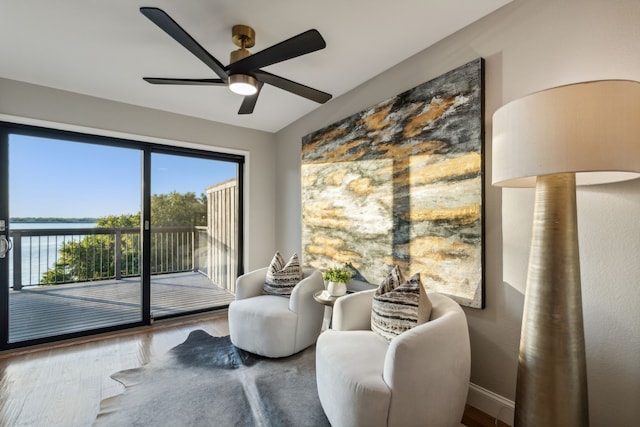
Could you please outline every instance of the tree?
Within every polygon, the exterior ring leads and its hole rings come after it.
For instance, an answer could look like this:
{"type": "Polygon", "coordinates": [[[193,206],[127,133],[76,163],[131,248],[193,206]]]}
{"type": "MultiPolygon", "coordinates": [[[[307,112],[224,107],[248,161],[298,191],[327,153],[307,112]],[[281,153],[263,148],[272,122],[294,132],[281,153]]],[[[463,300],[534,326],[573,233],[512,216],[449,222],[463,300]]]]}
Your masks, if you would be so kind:
{"type": "Polygon", "coordinates": [[[162,227],[186,227],[203,226],[207,224],[207,197],[203,194],[198,199],[193,191],[181,194],[174,191],[168,194],[155,195],[151,196],[151,218],[152,234],[150,251],[152,259],[151,272],[156,273],[178,271],[184,269],[186,265],[191,265],[192,257],[192,233],[182,233],[178,234],[174,231],[163,232],[162,227]]]}
{"type": "MultiPolygon", "coordinates": [[[[63,243],[59,251],[60,259],[55,263],[53,268],[45,272],[41,280],[43,284],[54,284],[94,280],[115,276],[116,234],[91,234],[79,240],[73,240],[63,243]]],[[[139,274],[139,236],[125,233],[120,235],[119,243],[120,247],[121,265],[125,265],[130,272],[139,274]]],[[[112,215],[100,218],[96,222],[96,228],[138,228],[140,223],[139,215],[125,214],[118,216],[112,215]]]]}
{"type": "Polygon", "coordinates": [[[140,213],[136,214],[124,214],[119,216],[111,215],[105,217],[101,217],[97,219],[96,224],[96,228],[131,228],[140,226],[140,213]]]}
{"type": "Polygon", "coordinates": [[[174,191],[168,194],[153,195],[151,199],[151,224],[155,227],[178,226],[202,226],[206,225],[207,215],[207,202],[206,195],[202,194],[200,198],[197,198],[195,193],[189,192],[181,194],[174,191]]]}

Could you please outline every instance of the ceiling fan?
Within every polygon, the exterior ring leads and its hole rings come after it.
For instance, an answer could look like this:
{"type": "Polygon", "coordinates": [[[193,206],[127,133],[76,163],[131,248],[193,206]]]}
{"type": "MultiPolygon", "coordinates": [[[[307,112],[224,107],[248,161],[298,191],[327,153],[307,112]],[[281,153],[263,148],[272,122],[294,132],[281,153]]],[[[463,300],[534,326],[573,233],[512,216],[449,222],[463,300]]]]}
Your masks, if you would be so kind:
{"type": "Polygon", "coordinates": [[[252,54],[246,49],[255,46],[255,32],[251,27],[243,25],[235,25],[232,30],[232,42],[240,48],[230,53],[230,65],[224,66],[187,33],[183,28],[161,9],[153,7],[142,7],[139,11],[214,71],[218,78],[193,79],[144,77],[145,81],[155,84],[194,85],[206,85],[227,86],[234,92],[245,96],[237,114],[252,114],[262,87],[265,83],[319,103],[324,103],[331,99],[332,95],[273,74],[260,69],[261,68],[325,48],[327,44],[316,29],[309,30],[256,53],[252,54]]]}

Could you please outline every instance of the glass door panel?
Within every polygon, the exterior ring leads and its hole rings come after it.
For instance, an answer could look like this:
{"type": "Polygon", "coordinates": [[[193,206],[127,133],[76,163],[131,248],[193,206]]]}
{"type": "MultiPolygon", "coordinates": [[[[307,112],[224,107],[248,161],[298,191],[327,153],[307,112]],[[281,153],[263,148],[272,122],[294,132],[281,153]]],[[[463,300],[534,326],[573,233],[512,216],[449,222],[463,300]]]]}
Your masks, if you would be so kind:
{"type": "Polygon", "coordinates": [[[227,306],[234,298],[238,251],[238,163],[175,154],[151,153],[151,248],[150,252],[151,314],[153,318],[159,318],[227,306]]]}
{"type": "Polygon", "coordinates": [[[8,254],[9,283],[8,326],[8,343],[37,340],[142,321],[140,265],[141,150],[88,143],[79,141],[36,136],[32,134],[10,133],[8,138],[9,198],[9,235],[13,248],[8,254]]]}

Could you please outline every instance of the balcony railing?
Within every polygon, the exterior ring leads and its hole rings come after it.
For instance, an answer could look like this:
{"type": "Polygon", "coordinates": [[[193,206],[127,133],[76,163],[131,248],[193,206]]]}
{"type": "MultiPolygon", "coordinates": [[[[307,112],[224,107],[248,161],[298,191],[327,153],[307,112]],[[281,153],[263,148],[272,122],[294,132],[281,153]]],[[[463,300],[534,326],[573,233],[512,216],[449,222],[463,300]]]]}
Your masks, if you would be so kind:
{"type": "MultiPolygon", "coordinates": [[[[11,252],[13,280],[9,280],[14,290],[19,290],[26,286],[49,285],[131,277],[140,275],[140,228],[75,228],[71,229],[15,229],[9,234],[14,247],[11,252]]],[[[165,227],[151,229],[151,274],[175,273],[189,271],[199,271],[207,275],[209,269],[207,265],[208,253],[207,227],[165,227]]]]}

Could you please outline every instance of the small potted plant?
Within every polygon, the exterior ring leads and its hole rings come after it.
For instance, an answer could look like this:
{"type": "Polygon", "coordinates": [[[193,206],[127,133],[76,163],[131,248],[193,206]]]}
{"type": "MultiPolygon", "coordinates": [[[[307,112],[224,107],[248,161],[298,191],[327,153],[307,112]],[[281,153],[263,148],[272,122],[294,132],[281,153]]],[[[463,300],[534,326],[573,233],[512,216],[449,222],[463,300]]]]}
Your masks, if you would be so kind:
{"type": "Polygon", "coordinates": [[[348,269],[336,267],[334,268],[330,268],[325,271],[324,276],[325,280],[328,282],[327,287],[328,293],[332,296],[341,296],[345,294],[347,290],[346,284],[351,280],[351,273],[348,269]]]}

